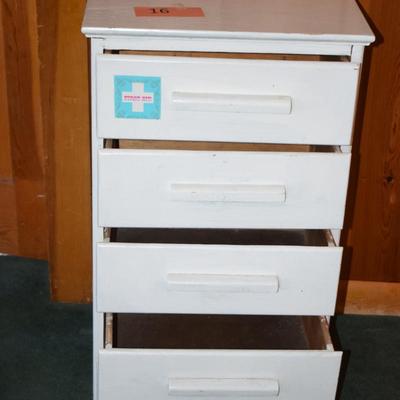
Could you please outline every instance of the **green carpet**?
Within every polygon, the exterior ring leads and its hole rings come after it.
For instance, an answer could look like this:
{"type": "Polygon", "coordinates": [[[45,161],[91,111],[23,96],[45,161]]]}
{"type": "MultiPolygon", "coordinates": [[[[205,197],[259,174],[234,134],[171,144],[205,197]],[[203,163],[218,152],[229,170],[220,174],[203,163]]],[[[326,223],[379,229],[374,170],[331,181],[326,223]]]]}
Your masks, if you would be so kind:
{"type": "Polygon", "coordinates": [[[338,339],[337,346],[344,351],[341,382],[340,400],[400,400],[400,317],[368,316],[345,316],[335,317],[334,326],[332,330],[338,339]]]}
{"type": "Polygon", "coordinates": [[[92,398],[91,379],[91,360],[92,354],[91,336],[92,332],[91,309],[90,305],[73,305],[49,303],[48,274],[47,263],[14,257],[0,256],[0,336],[1,340],[0,373],[0,400],[7,400],[88,400],[92,398]]]}
{"type": "MultiPolygon", "coordinates": [[[[91,335],[92,331],[91,316],[91,307],[87,305],[78,305],[56,304],[49,302],[48,277],[47,263],[14,257],[0,256],[0,337],[2,341],[0,355],[0,400],[88,400],[92,399],[91,335]]],[[[345,353],[340,394],[338,400],[400,400],[400,318],[383,317],[341,316],[335,319],[336,340],[345,353]]]]}

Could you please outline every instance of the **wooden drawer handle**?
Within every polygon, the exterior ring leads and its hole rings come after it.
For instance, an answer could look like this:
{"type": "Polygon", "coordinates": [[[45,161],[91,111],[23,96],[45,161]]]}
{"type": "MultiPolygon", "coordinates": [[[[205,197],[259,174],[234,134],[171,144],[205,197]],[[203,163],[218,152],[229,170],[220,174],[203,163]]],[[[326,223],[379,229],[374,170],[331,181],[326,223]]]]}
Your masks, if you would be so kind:
{"type": "Polygon", "coordinates": [[[244,396],[251,397],[279,397],[279,382],[274,379],[242,378],[238,379],[224,378],[219,379],[217,378],[170,378],[168,384],[168,392],[170,396],[193,396],[197,397],[216,396],[223,396],[240,397],[244,396]]]}
{"type": "Polygon", "coordinates": [[[170,188],[172,199],[178,201],[209,202],[248,202],[253,203],[257,202],[282,203],[286,202],[286,188],[284,185],[240,184],[213,184],[191,183],[171,183],[170,188]]]}
{"type": "Polygon", "coordinates": [[[285,114],[287,115],[291,114],[292,108],[292,97],[281,95],[259,95],[237,94],[207,93],[185,92],[179,92],[177,91],[172,93],[172,104],[176,110],[189,111],[224,112],[249,113],[285,114]]]}
{"type": "Polygon", "coordinates": [[[250,275],[236,274],[210,274],[196,273],[174,272],[167,273],[167,284],[169,289],[179,291],[195,291],[245,293],[277,293],[279,290],[279,278],[275,275],[270,275],[254,274],[250,275]]]}

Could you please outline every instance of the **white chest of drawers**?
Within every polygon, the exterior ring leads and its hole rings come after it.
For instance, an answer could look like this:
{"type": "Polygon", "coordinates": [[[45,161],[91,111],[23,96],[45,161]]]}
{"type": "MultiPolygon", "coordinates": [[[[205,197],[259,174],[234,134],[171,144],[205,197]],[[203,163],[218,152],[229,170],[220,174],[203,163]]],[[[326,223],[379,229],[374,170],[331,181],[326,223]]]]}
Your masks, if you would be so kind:
{"type": "Polygon", "coordinates": [[[326,316],[334,314],[342,250],[338,245],[343,221],[351,154],[352,130],[363,51],[375,39],[353,0],[185,0],[177,6],[165,0],[115,0],[89,0],[82,30],[91,39],[92,75],[94,399],[107,400],[191,398],[221,399],[275,398],[283,400],[334,400],[341,356],[330,341],[326,316]]]}

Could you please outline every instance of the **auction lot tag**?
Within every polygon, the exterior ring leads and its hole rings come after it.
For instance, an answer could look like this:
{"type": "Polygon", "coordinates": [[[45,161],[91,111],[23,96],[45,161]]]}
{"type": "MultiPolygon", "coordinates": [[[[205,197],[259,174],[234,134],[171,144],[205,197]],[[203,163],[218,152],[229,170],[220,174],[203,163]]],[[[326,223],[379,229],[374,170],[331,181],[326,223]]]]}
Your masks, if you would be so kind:
{"type": "Polygon", "coordinates": [[[135,7],[134,10],[136,17],[204,17],[204,13],[201,7],[135,7]]]}

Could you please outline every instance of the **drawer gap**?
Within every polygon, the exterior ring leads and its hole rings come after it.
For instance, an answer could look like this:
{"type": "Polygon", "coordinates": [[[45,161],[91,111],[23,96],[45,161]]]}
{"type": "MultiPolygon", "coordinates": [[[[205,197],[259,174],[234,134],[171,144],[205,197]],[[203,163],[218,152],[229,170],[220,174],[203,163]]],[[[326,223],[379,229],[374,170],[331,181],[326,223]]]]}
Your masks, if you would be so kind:
{"type": "Polygon", "coordinates": [[[247,229],[192,229],[146,228],[112,228],[111,231],[110,241],[120,243],[166,243],[189,244],[198,244],[243,245],[298,246],[313,246],[322,247],[331,245],[329,231],[321,230],[285,230],[275,229],[269,230],[247,229]]]}
{"type": "Polygon", "coordinates": [[[126,55],[131,55],[177,57],[209,58],[240,59],[265,60],[290,61],[299,61],[342,62],[350,62],[351,60],[350,56],[336,55],[318,55],[296,54],[283,54],[261,53],[216,52],[204,52],[182,51],[157,51],[135,50],[127,50],[123,49],[117,50],[110,50],[106,49],[103,54],[126,55]]]}
{"type": "Polygon", "coordinates": [[[329,335],[325,329],[327,325],[325,317],[280,316],[228,315],[157,314],[120,314],[113,314],[113,327],[112,340],[113,348],[182,349],[199,349],[276,350],[332,350],[329,335]]]}
{"type": "Polygon", "coordinates": [[[330,351],[334,350],[331,338],[329,332],[329,325],[327,320],[325,316],[317,317],[310,317],[302,317],[305,334],[309,345],[311,349],[318,348],[325,349],[330,351]]]}
{"type": "Polygon", "coordinates": [[[105,148],[149,150],[176,150],[199,151],[231,151],[284,152],[331,153],[338,152],[338,146],[318,145],[286,144],[256,143],[215,142],[205,141],[182,141],[160,140],[140,140],[118,139],[106,139],[104,145],[105,148]]]}
{"type": "Polygon", "coordinates": [[[105,313],[104,316],[104,348],[109,349],[113,347],[113,314],[111,313],[105,313]]]}

